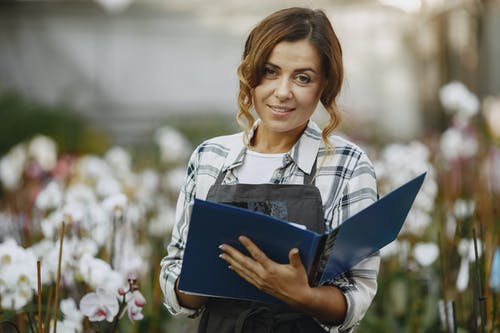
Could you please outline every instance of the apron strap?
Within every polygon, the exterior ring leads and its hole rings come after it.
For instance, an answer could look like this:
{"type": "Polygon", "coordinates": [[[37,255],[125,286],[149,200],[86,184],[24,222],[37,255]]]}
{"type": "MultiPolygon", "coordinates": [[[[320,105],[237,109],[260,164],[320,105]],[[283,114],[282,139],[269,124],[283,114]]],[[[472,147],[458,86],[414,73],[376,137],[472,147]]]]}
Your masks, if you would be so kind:
{"type": "Polygon", "coordinates": [[[223,180],[226,174],[227,170],[221,170],[218,175],[216,179],[214,184],[217,185],[222,185],[223,180]]]}

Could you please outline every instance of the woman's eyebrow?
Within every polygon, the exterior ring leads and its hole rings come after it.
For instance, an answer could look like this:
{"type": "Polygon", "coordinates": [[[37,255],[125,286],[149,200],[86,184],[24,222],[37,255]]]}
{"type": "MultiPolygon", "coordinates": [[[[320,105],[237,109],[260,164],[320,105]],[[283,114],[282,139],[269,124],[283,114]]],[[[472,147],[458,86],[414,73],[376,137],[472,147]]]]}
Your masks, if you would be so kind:
{"type": "MultiPolygon", "coordinates": [[[[294,72],[301,72],[310,71],[316,74],[318,74],[318,72],[314,69],[310,67],[305,67],[303,68],[299,68],[294,70],[294,72]]],[[[267,62],[264,64],[278,69],[281,69],[280,66],[277,65],[270,62],[267,62]]]]}

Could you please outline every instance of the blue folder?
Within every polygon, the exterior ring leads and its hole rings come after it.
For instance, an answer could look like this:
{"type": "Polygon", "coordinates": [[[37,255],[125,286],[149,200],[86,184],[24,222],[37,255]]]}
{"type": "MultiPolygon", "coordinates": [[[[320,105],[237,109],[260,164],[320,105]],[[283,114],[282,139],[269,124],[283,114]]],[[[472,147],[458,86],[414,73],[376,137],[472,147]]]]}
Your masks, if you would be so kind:
{"type": "Polygon", "coordinates": [[[395,239],[399,233],[425,177],[425,172],[391,192],[363,210],[345,220],[339,227],[326,234],[321,234],[301,228],[296,225],[265,214],[230,205],[196,199],[193,206],[185,251],[179,281],[179,290],[186,293],[208,296],[257,301],[268,303],[281,303],[278,299],[261,291],[240,277],[233,271],[228,268],[228,263],[218,257],[221,252],[218,246],[223,243],[230,244],[244,253],[248,254],[238,240],[238,236],[243,235],[248,237],[271,259],[279,263],[288,263],[288,253],[293,247],[298,248],[303,263],[307,270],[310,284],[314,286],[334,278],[374,253],[395,239]]]}

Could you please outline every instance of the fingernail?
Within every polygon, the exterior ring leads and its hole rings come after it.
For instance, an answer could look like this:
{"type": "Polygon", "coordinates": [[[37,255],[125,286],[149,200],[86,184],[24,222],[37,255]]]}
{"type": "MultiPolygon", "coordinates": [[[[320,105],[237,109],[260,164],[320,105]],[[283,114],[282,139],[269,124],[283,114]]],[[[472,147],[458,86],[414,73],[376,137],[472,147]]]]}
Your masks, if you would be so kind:
{"type": "Polygon", "coordinates": [[[219,249],[224,250],[224,245],[220,244],[222,245],[219,245],[219,249]]]}

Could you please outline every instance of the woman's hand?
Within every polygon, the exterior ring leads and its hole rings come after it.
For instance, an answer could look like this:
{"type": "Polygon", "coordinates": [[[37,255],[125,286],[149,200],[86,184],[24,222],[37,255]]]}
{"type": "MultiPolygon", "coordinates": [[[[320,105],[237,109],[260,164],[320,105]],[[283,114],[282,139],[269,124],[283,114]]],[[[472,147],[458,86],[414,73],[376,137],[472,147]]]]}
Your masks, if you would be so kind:
{"type": "Polygon", "coordinates": [[[289,264],[280,264],[270,259],[248,238],[240,235],[239,240],[251,255],[246,256],[230,245],[222,244],[219,248],[224,252],[219,256],[226,261],[231,269],[244,279],[261,290],[310,315],[326,323],[340,324],[344,321],[347,310],[347,302],[341,290],[333,286],[327,286],[309,287],[307,273],[296,248],[289,250],[289,264]]]}
{"type": "Polygon", "coordinates": [[[300,302],[301,298],[306,296],[310,288],[306,271],[301,261],[298,249],[291,249],[289,253],[289,264],[280,264],[270,259],[248,238],[240,235],[239,240],[248,251],[251,257],[245,255],[230,245],[222,244],[219,248],[224,252],[219,256],[228,263],[230,268],[247,281],[263,291],[280,299],[293,306],[300,302]]]}

